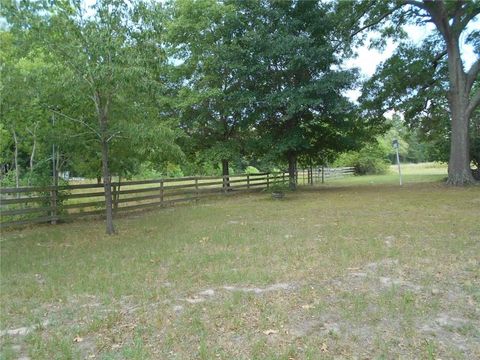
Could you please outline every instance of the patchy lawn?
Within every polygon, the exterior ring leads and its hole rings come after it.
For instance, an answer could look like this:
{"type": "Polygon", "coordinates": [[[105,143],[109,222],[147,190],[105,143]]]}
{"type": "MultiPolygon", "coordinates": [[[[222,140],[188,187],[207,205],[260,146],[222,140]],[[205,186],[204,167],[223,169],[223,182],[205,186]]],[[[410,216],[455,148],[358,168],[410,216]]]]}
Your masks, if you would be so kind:
{"type": "MultiPolygon", "coordinates": [[[[1,234],[1,324],[0,329],[1,359],[29,358],[34,359],[240,359],[399,358],[480,358],[480,186],[454,190],[436,182],[409,182],[403,187],[395,186],[392,175],[386,175],[387,184],[379,185],[358,178],[328,182],[324,186],[306,187],[280,201],[272,200],[264,193],[215,198],[193,205],[144,213],[117,221],[118,236],[107,237],[101,221],[37,227],[1,234]]],[[[424,180],[440,179],[443,175],[434,174],[424,180]]]]}

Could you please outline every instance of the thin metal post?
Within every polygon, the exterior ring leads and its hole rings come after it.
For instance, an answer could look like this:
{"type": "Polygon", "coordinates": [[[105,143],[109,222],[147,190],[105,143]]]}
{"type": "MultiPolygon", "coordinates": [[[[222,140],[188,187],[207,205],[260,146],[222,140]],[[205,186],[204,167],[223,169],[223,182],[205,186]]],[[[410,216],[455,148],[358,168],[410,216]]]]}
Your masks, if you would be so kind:
{"type": "Polygon", "coordinates": [[[401,167],[400,163],[399,152],[398,147],[396,147],[396,155],[398,168],[399,176],[399,183],[401,187],[402,185],[402,178],[401,167]]]}

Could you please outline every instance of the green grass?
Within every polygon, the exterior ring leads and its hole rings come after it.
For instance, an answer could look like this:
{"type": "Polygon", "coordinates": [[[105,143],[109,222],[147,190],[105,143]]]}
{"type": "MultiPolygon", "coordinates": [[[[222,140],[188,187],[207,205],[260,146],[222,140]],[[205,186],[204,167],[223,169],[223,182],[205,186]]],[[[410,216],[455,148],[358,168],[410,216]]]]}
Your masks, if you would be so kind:
{"type": "Polygon", "coordinates": [[[478,358],[480,354],[479,338],[480,272],[480,187],[448,188],[439,181],[445,176],[445,168],[405,166],[405,186],[397,186],[395,175],[328,179],[325,185],[303,188],[280,201],[272,200],[266,192],[213,198],[195,205],[142,213],[116,220],[118,235],[106,237],[102,221],[85,221],[55,226],[40,226],[1,234],[1,331],[48,322],[24,336],[0,336],[1,359],[16,359],[21,355],[36,359],[83,359],[95,354],[95,359],[311,359],[358,356],[372,358],[478,358]],[[213,295],[200,295],[206,289],[214,290],[213,295]],[[189,303],[199,298],[204,302],[189,303]],[[267,291],[255,293],[254,288],[267,291]]]}
{"type": "MultiPolygon", "coordinates": [[[[442,163],[422,163],[420,164],[401,164],[402,180],[404,184],[410,184],[422,182],[437,182],[447,178],[447,165],[442,163]]],[[[399,184],[398,166],[392,164],[389,169],[388,173],[384,175],[376,175],[358,176],[335,179],[326,179],[327,184],[332,182],[336,185],[373,185],[380,184],[385,185],[390,184],[392,185],[399,184]]]]}

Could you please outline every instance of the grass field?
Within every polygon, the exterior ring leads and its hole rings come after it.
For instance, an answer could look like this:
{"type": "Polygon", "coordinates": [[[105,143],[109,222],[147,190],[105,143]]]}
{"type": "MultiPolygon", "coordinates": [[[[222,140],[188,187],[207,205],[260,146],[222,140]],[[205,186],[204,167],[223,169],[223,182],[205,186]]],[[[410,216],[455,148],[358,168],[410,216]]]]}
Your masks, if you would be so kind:
{"type": "Polygon", "coordinates": [[[55,226],[40,226],[1,234],[0,332],[1,359],[322,359],[380,358],[471,359],[480,358],[480,186],[459,189],[444,187],[445,167],[432,166],[404,166],[404,187],[398,186],[396,174],[330,180],[324,185],[303,188],[280,201],[271,199],[265,192],[203,200],[198,204],[142,213],[116,220],[118,235],[106,237],[102,221],[85,221],[55,226]]]}

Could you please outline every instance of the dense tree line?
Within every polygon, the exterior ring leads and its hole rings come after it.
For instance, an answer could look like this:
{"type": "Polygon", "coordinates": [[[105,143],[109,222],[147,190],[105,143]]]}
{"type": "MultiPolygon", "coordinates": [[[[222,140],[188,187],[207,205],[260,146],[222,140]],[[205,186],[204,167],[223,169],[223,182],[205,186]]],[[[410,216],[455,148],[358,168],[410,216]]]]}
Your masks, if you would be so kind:
{"type": "MultiPolygon", "coordinates": [[[[113,234],[111,176],[130,177],[147,169],[165,173],[168,169],[187,174],[211,173],[216,166],[227,179],[232,169],[253,165],[263,170],[288,167],[291,188],[295,187],[294,176],[297,163],[307,166],[323,164],[350,150],[358,150],[392,127],[383,117],[387,110],[394,109],[403,113],[417,141],[450,141],[449,183],[460,184],[471,182],[470,158],[478,162],[478,60],[466,73],[458,69],[457,49],[460,35],[479,11],[478,2],[435,3],[411,1],[383,2],[361,1],[354,2],[202,0],[179,0],[170,2],[102,0],[92,5],[75,0],[47,2],[26,1],[5,3],[1,10],[7,26],[0,32],[1,90],[0,158],[4,180],[10,177],[17,184],[51,183],[52,176],[66,170],[78,176],[103,179],[107,214],[107,232],[113,234]],[[400,29],[410,19],[433,21],[439,30],[417,48],[405,41],[365,86],[360,106],[346,96],[347,91],[360,86],[358,70],[345,68],[344,60],[354,54],[355,47],[364,43],[367,32],[372,29],[402,42],[400,29]]],[[[478,32],[473,31],[467,38],[478,50],[478,32]]],[[[437,157],[446,157],[448,146],[437,157]]]]}

